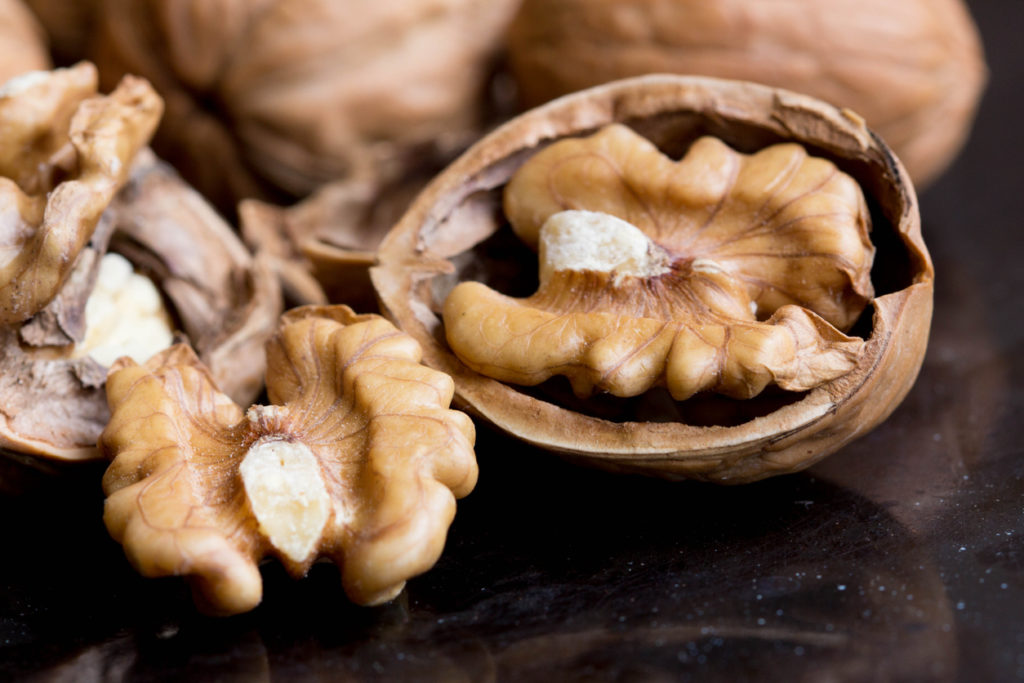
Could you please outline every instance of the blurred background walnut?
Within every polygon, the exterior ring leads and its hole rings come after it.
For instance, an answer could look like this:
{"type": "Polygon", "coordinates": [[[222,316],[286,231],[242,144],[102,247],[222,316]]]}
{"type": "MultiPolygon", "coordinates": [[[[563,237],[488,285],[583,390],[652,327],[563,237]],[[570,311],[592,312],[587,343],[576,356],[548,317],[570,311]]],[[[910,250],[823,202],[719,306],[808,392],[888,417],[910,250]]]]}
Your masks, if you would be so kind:
{"type": "Polygon", "coordinates": [[[942,172],[959,150],[969,130],[987,74],[978,32],[961,0],[815,0],[717,0],[524,0],[510,31],[508,56],[524,103],[531,106],[563,94],[623,77],[661,72],[712,76],[758,82],[811,95],[862,115],[904,162],[919,189],[942,172]]]}
{"type": "MultiPolygon", "coordinates": [[[[47,35],[50,51],[57,64],[69,64],[82,58],[86,53],[87,47],[91,39],[98,0],[24,0],[24,3],[38,19],[47,35]]],[[[21,4],[23,0],[10,0],[21,4]]]]}
{"type": "Polygon", "coordinates": [[[382,3],[371,0],[97,0],[84,3],[33,0],[32,4],[51,33],[54,53],[65,59],[88,57],[98,64],[104,89],[128,72],[148,78],[165,99],[167,111],[153,147],[222,210],[232,214],[235,201],[248,196],[284,200],[307,195],[322,184],[339,178],[366,177],[383,182],[436,157],[445,158],[474,137],[485,114],[485,92],[505,27],[519,0],[406,0],[382,3]]]}
{"type": "Polygon", "coordinates": [[[47,49],[46,37],[42,27],[21,0],[0,0],[0,84],[17,75],[30,71],[48,69],[51,65],[47,49]]]}

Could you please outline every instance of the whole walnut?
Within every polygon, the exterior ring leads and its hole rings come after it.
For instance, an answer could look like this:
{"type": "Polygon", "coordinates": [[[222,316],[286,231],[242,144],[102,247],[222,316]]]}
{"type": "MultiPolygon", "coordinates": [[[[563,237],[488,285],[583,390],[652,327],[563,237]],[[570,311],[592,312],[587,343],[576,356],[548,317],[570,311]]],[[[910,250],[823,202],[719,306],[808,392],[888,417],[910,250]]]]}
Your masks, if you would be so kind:
{"type": "Polygon", "coordinates": [[[356,176],[387,180],[438,151],[462,146],[477,128],[492,61],[517,1],[431,0],[252,0],[99,0],[93,55],[105,86],[129,72],[148,78],[165,99],[167,112],[154,145],[160,155],[173,163],[201,192],[225,208],[241,197],[303,197],[327,181],[356,176]]]}
{"type": "Polygon", "coordinates": [[[45,36],[41,27],[21,0],[0,0],[0,61],[0,85],[13,77],[28,71],[50,69],[50,62],[46,48],[45,36]]]}
{"type": "Polygon", "coordinates": [[[980,38],[967,9],[960,0],[817,0],[813,2],[782,0],[525,0],[509,31],[509,59],[525,105],[533,106],[560,95],[620,78],[648,73],[681,73],[753,81],[804,93],[857,112],[897,152],[919,189],[940,174],[960,149],[968,132],[987,74],[980,38]]]}

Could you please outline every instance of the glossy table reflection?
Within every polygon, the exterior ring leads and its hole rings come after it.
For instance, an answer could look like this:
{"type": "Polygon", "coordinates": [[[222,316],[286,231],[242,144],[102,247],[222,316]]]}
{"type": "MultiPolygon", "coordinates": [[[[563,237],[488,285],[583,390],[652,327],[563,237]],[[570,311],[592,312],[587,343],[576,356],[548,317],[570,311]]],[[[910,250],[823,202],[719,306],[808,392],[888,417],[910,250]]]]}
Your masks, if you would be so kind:
{"type": "Polygon", "coordinates": [[[993,77],[972,139],[956,166],[922,196],[923,229],[937,267],[937,296],[932,341],[920,379],[904,405],[883,426],[806,473],[733,488],[626,477],[582,469],[487,431],[479,433],[480,485],[460,506],[444,555],[434,570],[413,580],[396,602],[365,610],[347,604],[333,567],[319,564],[305,581],[293,582],[273,563],[265,566],[265,603],[253,613],[224,621],[196,615],[186,586],[177,579],[148,580],[137,577],[102,527],[98,475],[49,485],[32,497],[1,497],[3,560],[0,564],[0,679],[103,681],[187,678],[206,680],[787,680],[1005,681],[1024,677],[1024,453],[1020,437],[1024,391],[1024,250],[1019,241],[1024,194],[1020,188],[1024,67],[1017,34],[1024,23],[1024,2],[972,2],[986,42],[993,77]]]}

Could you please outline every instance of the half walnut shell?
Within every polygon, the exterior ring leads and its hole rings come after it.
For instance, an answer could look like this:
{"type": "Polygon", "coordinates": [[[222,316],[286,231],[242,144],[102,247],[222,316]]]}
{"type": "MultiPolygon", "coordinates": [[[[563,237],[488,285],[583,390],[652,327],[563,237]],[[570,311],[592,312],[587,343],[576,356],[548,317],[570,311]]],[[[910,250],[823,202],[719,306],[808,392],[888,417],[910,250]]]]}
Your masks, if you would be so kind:
{"type": "MultiPolygon", "coordinates": [[[[649,76],[619,82],[571,95],[520,116],[480,141],[432,182],[384,241],[371,276],[385,312],[423,345],[425,362],[454,376],[457,400],[472,413],[522,440],[596,466],[671,477],[741,482],[802,469],[868,431],[891,413],[911,387],[924,356],[932,307],[933,269],[921,237],[916,195],[903,166],[855,114],[798,94],[754,84],[695,77],[649,76]],[[811,277],[825,277],[824,286],[805,290],[808,297],[826,302],[805,329],[843,351],[847,367],[820,370],[819,381],[783,390],[767,382],[763,391],[700,392],[682,401],[662,387],[623,392],[555,377],[527,386],[496,380],[472,369],[453,352],[441,313],[452,293],[475,279],[503,296],[523,300],[544,284],[543,261],[538,274],[537,255],[514,235],[501,200],[507,183],[526,162],[558,140],[590,135],[618,123],[642,137],[672,163],[693,148],[721,142],[744,154],[754,154],[778,143],[798,143],[806,153],[852,178],[861,191],[872,229],[864,253],[875,252],[868,283],[857,269],[832,277],[802,256],[798,261],[811,277]]],[[[723,261],[691,277],[710,291],[731,293],[723,310],[731,320],[753,315],[757,322],[794,307],[780,295],[793,288],[746,289],[723,261]],[[746,313],[737,301],[752,305],[746,313]]],[[[584,280],[573,283],[582,302],[589,286],[584,280]]],[[[864,229],[852,231],[854,243],[868,236],[864,229]]]]}

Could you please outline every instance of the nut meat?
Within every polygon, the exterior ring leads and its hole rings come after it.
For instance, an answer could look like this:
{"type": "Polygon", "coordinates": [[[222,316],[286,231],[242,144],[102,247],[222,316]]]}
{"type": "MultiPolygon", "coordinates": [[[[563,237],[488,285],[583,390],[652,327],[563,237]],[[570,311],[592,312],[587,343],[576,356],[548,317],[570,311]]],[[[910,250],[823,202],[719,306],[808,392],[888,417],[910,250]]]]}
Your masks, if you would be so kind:
{"type": "Polygon", "coordinates": [[[5,132],[0,151],[0,205],[4,213],[0,243],[0,324],[20,323],[38,312],[55,297],[99,223],[100,216],[126,181],[133,157],[143,148],[156,128],[163,107],[160,99],[144,80],[127,77],[110,96],[96,97],[96,73],[91,66],[85,64],[54,72],[32,72],[8,82],[0,92],[0,125],[5,132]]]}
{"type": "Polygon", "coordinates": [[[253,609],[261,600],[262,586],[257,563],[266,555],[276,556],[294,577],[303,576],[315,559],[329,558],[340,566],[344,588],[354,602],[373,605],[394,598],[408,578],[432,567],[440,553],[455,510],[455,498],[467,495],[475,485],[474,428],[467,416],[447,408],[454,389],[449,377],[421,365],[419,344],[377,315],[356,315],[346,307],[304,307],[287,313],[276,336],[268,344],[267,392],[273,405],[243,409],[218,391],[208,372],[187,347],[175,346],[140,365],[124,358],[114,367],[106,385],[113,415],[100,440],[102,450],[113,460],[104,478],[106,525],[138,570],[146,576],[183,575],[191,579],[198,604],[207,611],[226,615],[253,609]]]}
{"type": "Polygon", "coordinates": [[[96,458],[95,441],[108,415],[101,388],[106,369],[89,356],[73,357],[73,342],[83,342],[87,331],[84,311],[113,225],[101,217],[128,177],[132,161],[155,128],[162,109],[160,99],[143,80],[128,78],[108,97],[96,94],[96,70],[86,63],[52,72],[33,72],[14,78],[0,89],[0,127],[6,132],[0,151],[0,318],[4,323],[0,328],[0,445],[9,452],[66,460],[96,458]]]}
{"type": "Polygon", "coordinates": [[[568,376],[578,397],[602,390],[617,396],[634,396],[663,384],[677,401],[708,390],[743,399],[758,395],[770,382],[792,391],[805,391],[851,371],[863,349],[863,341],[844,335],[871,298],[870,268],[874,251],[868,236],[869,215],[858,184],[828,161],[809,157],[799,144],[774,145],[750,156],[738,154],[713,137],[699,138],[680,162],[670,160],[645,139],[621,125],[613,125],[588,138],[564,140],[535,155],[506,185],[504,207],[515,233],[540,251],[540,289],[528,299],[509,298],[480,283],[464,282],[455,287],[444,305],[444,321],[448,342],[460,359],[474,370],[503,381],[533,385],[559,374],[568,376]]]}

